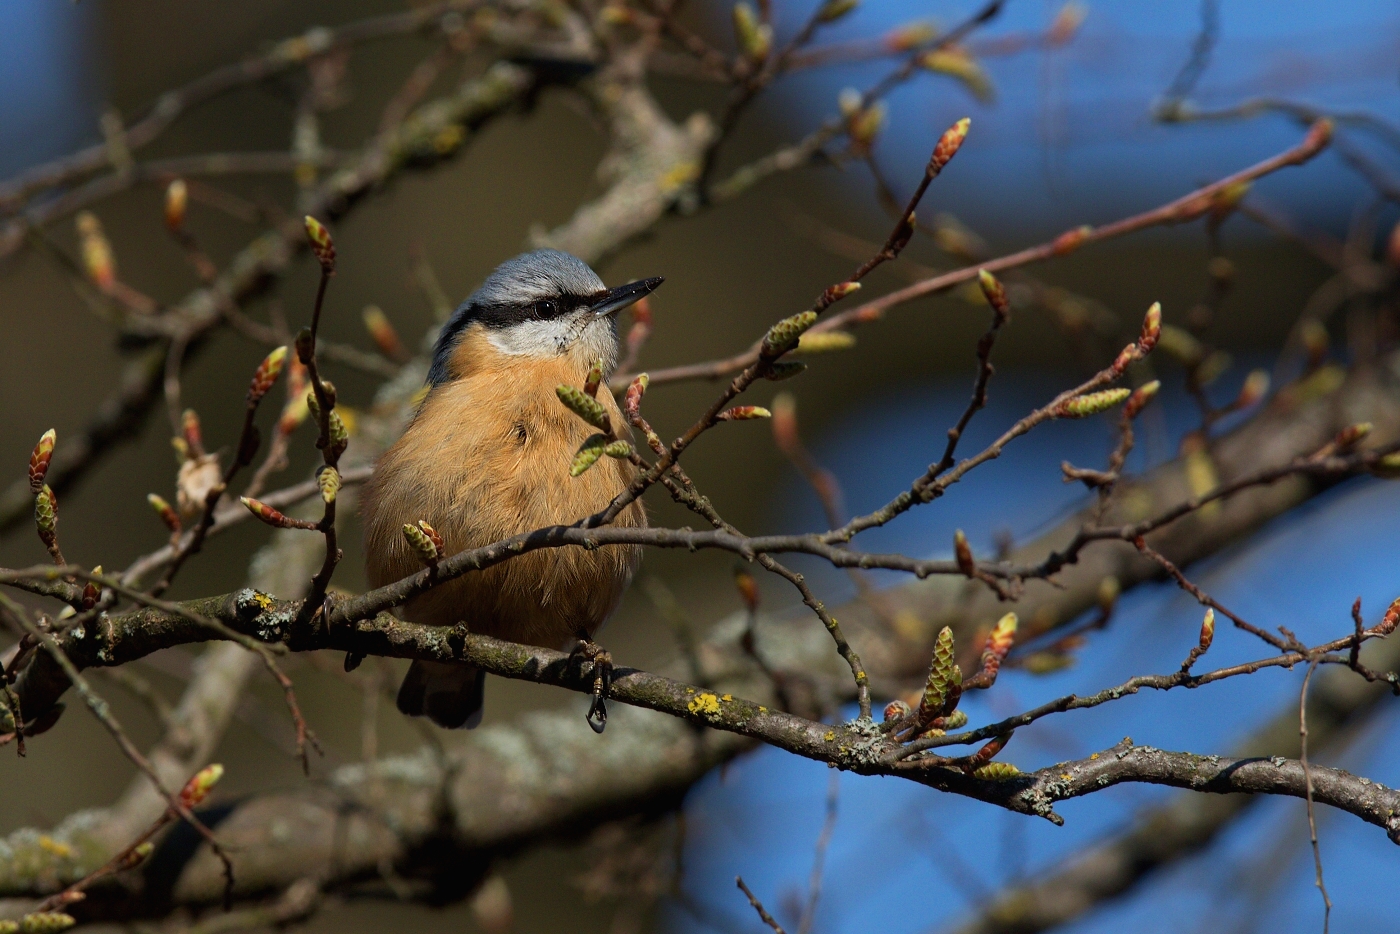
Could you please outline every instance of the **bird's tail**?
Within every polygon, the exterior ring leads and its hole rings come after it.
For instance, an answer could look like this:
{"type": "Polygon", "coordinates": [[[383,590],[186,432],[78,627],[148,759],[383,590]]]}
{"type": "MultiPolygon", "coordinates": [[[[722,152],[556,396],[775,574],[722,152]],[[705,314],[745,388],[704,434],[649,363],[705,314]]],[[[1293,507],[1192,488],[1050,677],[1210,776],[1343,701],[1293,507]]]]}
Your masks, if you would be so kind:
{"type": "Polygon", "coordinates": [[[396,704],[400,712],[412,716],[426,716],[439,726],[449,729],[474,728],[481,723],[484,694],[484,671],[463,665],[416,660],[411,664],[398,692],[396,704]]]}

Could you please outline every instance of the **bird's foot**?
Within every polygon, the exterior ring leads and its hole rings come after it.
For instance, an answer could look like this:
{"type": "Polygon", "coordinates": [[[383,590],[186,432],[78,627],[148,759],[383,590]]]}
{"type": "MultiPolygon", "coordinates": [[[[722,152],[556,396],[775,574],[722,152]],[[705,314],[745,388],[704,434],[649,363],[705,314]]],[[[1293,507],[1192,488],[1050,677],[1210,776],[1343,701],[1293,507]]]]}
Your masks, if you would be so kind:
{"type": "Polygon", "coordinates": [[[613,663],[610,654],[600,646],[588,639],[581,639],[571,654],[579,662],[581,674],[585,663],[590,665],[593,680],[592,689],[592,702],[585,719],[596,734],[604,733],[607,722],[606,697],[610,688],[613,674],[613,663]]]}

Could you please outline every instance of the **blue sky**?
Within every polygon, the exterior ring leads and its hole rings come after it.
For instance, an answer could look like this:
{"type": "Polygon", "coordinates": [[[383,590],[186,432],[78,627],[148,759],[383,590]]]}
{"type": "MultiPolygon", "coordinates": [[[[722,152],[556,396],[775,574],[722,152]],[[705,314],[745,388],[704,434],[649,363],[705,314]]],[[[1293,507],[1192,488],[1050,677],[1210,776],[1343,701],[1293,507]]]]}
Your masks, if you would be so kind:
{"type": "MultiPolygon", "coordinates": [[[[1164,126],[1152,122],[1149,111],[1185,61],[1201,20],[1197,2],[1090,4],[1081,31],[1071,45],[1049,52],[1035,51],[984,62],[997,90],[996,101],[982,105],[948,78],[922,75],[890,96],[890,131],[877,151],[891,178],[915,180],[938,133],[963,115],[973,117],[973,130],[962,152],[928,197],[940,209],[951,210],[991,236],[1022,239],[1085,223],[1098,223],[1160,202],[1286,148],[1300,139],[1300,131],[1280,116],[1210,124],[1164,126]]],[[[1193,98],[1211,109],[1265,94],[1335,109],[1365,109],[1397,122],[1400,109],[1400,7],[1377,0],[1334,2],[1221,0],[1219,41],[1193,98]]],[[[1333,154],[1261,183],[1257,192],[1314,222],[1340,228],[1363,187],[1333,154]]],[[[888,64],[864,64],[812,72],[782,84],[765,118],[786,121],[797,133],[833,111],[836,95],[843,86],[866,87],[885,72],[888,64]]],[[[886,2],[869,2],[821,35],[824,40],[876,35],[899,23],[922,18],[948,29],[982,4],[886,2]]],[[[1042,31],[1060,7],[1060,0],[1012,0],[983,36],[1042,31]]],[[[1359,133],[1356,138],[1400,175],[1400,156],[1359,133]]],[[[863,170],[851,169],[851,187],[861,205],[869,203],[863,170]]],[[[802,20],[796,11],[779,20],[779,33],[802,20]]]]}
{"type": "MultiPolygon", "coordinates": [[[[1174,793],[1146,786],[1122,786],[1059,807],[1068,824],[1061,828],[894,779],[841,775],[839,810],[815,931],[820,934],[935,931],[1019,873],[1034,874],[1123,826],[1136,808],[1174,793]]],[[[1400,483],[1362,480],[1346,483],[1267,527],[1261,535],[1191,569],[1192,579],[1245,618],[1265,626],[1287,625],[1306,642],[1335,638],[1348,632],[1350,603],[1359,595],[1372,623],[1400,590],[1395,561],[1394,518],[1400,510],[1400,483]]],[[[711,776],[692,792],[687,804],[686,891],[742,930],[761,930],[732,881],[739,873],[773,909],[805,892],[830,774],[825,766],[766,748],[711,776]]],[[[1236,920],[1254,916],[1261,931],[1313,931],[1321,924],[1301,801],[1265,801],[1206,852],[1153,879],[1132,896],[1066,928],[1074,932],[1228,930],[1236,920]],[[1247,900],[1250,867],[1270,874],[1262,908],[1247,900]]],[[[1224,753],[1297,698],[1303,671],[1274,670],[1192,691],[1147,694],[1050,719],[1018,733],[1001,758],[1028,770],[1109,747],[1127,734],[1139,743],[1206,753],[1224,753]]],[[[869,546],[927,553],[929,542],[950,543],[954,527],[991,531],[1010,514],[1026,534],[1059,517],[1082,496],[1057,478],[1061,457],[1109,443],[1105,422],[1053,423],[1016,442],[1003,457],[943,499],[910,513],[869,546]]],[[[1094,692],[1139,673],[1173,671],[1197,638],[1202,609],[1174,586],[1150,583],[1126,593],[1109,630],[1093,635],[1073,668],[1046,677],[1010,670],[991,691],[970,696],[964,706],[974,727],[1063,694],[1094,692]]],[[[906,450],[911,422],[935,438],[965,400],[964,385],[912,391],[888,418],[904,420],[901,434],[864,422],[835,427],[815,444],[815,453],[844,481],[853,510],[880,503],[926,459],[906,450]]],[[[1400,869],[1400,852],[1379,829],[1323,808],[1320,830],[1337,932],[1394,923],[1394,905],[1372,883],[1400,869]]],[[[1400,780],[1396,711],[1383,711],[1334,761],[1390,785],[1400,780]]],[[[1222,623],[1205,664],[1216,667],[1269,654],[1261,642],[1222,623]]],[[[1004,390],[980,418],[983,434],[1005,424],[1047,388],[1032,382],[1004,390]]],[[[791,528],[811,528],[821,517],[810,495],[795,483],[788,506],[791,528]]],[[[1165,431],[1174,439],[1190,416],[1183,399],[1169,395],[1165,431]]],[[[675,908],[666,916],[675,931],[706,930],[675,908]]],[[[841,585],[839,579],[826,574],[817,588],[824,598],[841,585]]]]}

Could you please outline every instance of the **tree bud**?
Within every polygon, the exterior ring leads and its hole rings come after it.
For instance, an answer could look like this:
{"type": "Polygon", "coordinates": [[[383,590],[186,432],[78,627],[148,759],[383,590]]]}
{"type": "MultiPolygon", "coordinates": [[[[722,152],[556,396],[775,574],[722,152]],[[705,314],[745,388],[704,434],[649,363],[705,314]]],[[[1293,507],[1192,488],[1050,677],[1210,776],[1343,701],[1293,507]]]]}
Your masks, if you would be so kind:
{"type": "Polygon", "coordinates": [[[247,394],[247,401],[249,405],[256,405],[273,386],[283,370],[286,360],[288,350],[287,346],[280,346],[269,353],[259,365],[251,381],[247,394]]]}
{"type": "Polygon", "coordinates": [[[56,443],[56,433],[55,429],[49,429],[43,434],[33,450],[29,464],[29,483],[31,492],[37,494],[43,488],[56,443]]]}
{"type": "Polygon", "coordinates": [[[431,536],[430,537],[420,525],[404,524],[402,529],[404,536],[421,562],[428,567],[435,567],[441,556],[441,552],[431,536]]]}
{"type": "Polygon", "coordinates": [[[576,453],[569,467],[569,473],[571,477],[578,477],[592,467],[604,453],[608,443],[606,436],[602,434],[594,434],[585,440],[576,453]]]}
{"type": "Polygon", "coordinates": [[[202,802],[221,778],[224,772],[224,767],[220,764],[215,763],[205,767],[195,774],[186,784],[180,793],[181,803],[188,808],[193,808],[202,802]]]}
{"type": "Polygon", "coordinates": [[[970,127],[970,118],[964,117],[957,121],[943,133],[934,148],[928,166],[928,174],[937,176],[957,153],[965,140],[970,127]]]}
{"type": "Polygon", "coordinates": [[[1115,388],[1090,393],[1069,399],[1057,406],[1051,415],[1058,418],[1084,418],[1107,411],[1122,402],[1130,396],[1131,390],[1124,388],[1115,388]]]}
{"type": "Polygon", "coordinates": [[[761,354],[769,358],[778,356],[796,346],[801,337],[817,320],[816,312],[806,311],[781,320],[771,327],[763,339],[761,346],[761,354]]]}
{"type": "Polygon", "coordinates": [[[603,405],[594,398],[578,388],[565,384],[561,384],[556,387],[556,393],[561,402],[582,419],[597,428],[605,430],[608,422],[606,410],[603,405]]]}
{"type": "Polygon", "coordinates": [[[178,233],[183,230],[188,200],[188,190],[185,181],[177,178],[168,185],[166,192],[164,207],[164,218],[166,226],[170,231],[178,233]]]}
{"type": "Polygon", "coordinates": [[[330,232],[322,223],[308,214],[305,218],[305,228],[311,250],[322,267],[324,274],[329,275],[334,273],[336,261],[336,252],[330,232]]]}

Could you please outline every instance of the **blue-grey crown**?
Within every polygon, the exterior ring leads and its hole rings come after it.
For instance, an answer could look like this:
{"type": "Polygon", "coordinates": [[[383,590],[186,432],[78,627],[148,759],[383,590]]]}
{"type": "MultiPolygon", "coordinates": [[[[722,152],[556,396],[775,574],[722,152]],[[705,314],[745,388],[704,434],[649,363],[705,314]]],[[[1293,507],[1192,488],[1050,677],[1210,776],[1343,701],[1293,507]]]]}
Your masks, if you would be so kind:
{"type": "Polygon", "coordinates": [[[545,248],[522,254],[502,262],[456,310],[440,332],[428,378],[429,384],[437,386],[449,379],[449,361],[457,343],[468,326],[478,321],[490,327],[505,327],[527,317],[529,307],[538,300],[593,296],[605,290],[604,283],[588,264],[573,255],[558,250],[545,248]]]}

